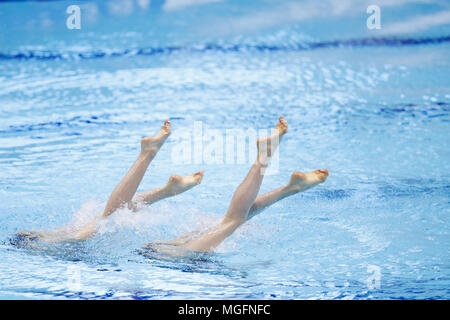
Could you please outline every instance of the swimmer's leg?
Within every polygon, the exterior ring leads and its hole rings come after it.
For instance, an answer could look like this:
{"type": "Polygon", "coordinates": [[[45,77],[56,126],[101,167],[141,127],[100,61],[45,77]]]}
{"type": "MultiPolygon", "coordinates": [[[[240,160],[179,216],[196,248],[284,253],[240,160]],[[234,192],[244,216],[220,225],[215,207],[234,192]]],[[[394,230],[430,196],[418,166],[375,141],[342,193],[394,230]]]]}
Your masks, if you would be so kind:
{"type": "Polygon", "coordinates": [[[255,200],[259,191],[264,175],[265,170],[271,157],[275,151],[282,137],[287,131],[287,121],[281,116],[277,125],[272,134],[268,137],[262,138],[257,140],[258,154],[257,159],[244,180],[235,192],[227,212],[221,223],[216,227],[197,238],[186,243],[183,247],[195,251],[210,251],[216,247],[226,238],[230,235],[241,225],[247,220],[249,211],[255,200]]]}
{"type": "Polygon", "coordinates": [[[134,210],[138,208],[138,206],[144,204],[149,205],[163,199],[177,195],[186,191],[201,183],[203,176],[203,171],[202,171],[186,176],[172,175],[166,185],[160,188],[156,188],[149,191],[144,192],[136,194],[131,203],[131,206],[134,210]]]}
{"type": "Polygon", "coordinates": [[[274,203],[279,201],[287,197],[307,190],[315,186],[320,183],[324,182],[328,176],[328,169],[320,170],[320,169],[308,173],[304,173],[297,171],[292,174],[290,181],[287,185],[276,189],[258,196],[249,211],[247,220],[251,219],[251,218],[260,213],[265,209],[274,203]]]}
{"type": "MultiPolygon", "coordinates": [[[[125,176],[112,192],[101,217],[104,218],[108,216],[124,204],[129,204],[133,197],[143,177],[148,166],[170,134],[171,132],[171,125],[169,120],[166,120],[160,131],[153,137],[148,137],[141,140],[141,151],[137,159],[125,176]]],[[[30,233],[19,231],[16,235],[19,239],[40,240],[50,242],[57,242],[71,240],[82,240],[91,237],[95,232],[97,228],[97,220],[95,219],[78,230],[72,230],[64,227],[59,230],[49,231],[34,231],[30,233]]]]}
{"type": "Polygon", "coordinates": [[[176,238],[170,239],[163,239],[152,241],[152,243],[146,245],[144,248],[148,248],[148,247],[152,248],[155,244],[158,245],[168,245],[179,246],[183,245],[192,240],[200,235],[200,231],[194,231],[182,235],[176,238]]]}
{"type": "Polygon", "coordinates": [[[171,132],[171,125],[169,120],[166,120],[160,131],[153,137],[147,137],[141,140],[141,151],[136,161],[121,181],[112,192],[102,215],[103,218],[107,217],[117,209],[125,204],[128,204],[132,199],[145,173],[147,168],[171,132]]]}
{"type": "MultiPolygon", "coordinates": [[[[153,137],[147,137],[141,140],[141,151],[137,159],[118,185],[113,190],[102,214],[100,218],[105,218],[112,214],[117,209],[126,204],[132,207],[132,203],[131,201],[149,165],[171,132],[171,125],[169,120],[166,120],[158,133],[153,137]]],[[[79,229],[73,231],[70,235],[71,238],[81,240],[89,238],[93,236],[97,229],[98,220],[94,219],[86,225],[79,229]]]]}

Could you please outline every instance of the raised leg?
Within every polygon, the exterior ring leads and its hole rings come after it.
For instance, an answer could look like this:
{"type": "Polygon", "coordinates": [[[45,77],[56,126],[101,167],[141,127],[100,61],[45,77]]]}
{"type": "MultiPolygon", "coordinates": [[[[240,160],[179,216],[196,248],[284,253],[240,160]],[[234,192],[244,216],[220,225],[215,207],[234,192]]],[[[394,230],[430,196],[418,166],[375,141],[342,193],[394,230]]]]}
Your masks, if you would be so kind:
{"type": "Polygon", "coordinates": [[[259,191],[264,175],[265,170],[271,157],[275,151],[282,137],[287,131],[287,121],[281,116],[277,125],[273,132],[270,136],[257,140],[258,153],[258,157],[246,177],[237,189],[234,194],[227,212],[222,221],[219,225],[197,238],[184,244],[183,247],[195,251],[210,251],[216,247],[226,238],[230,235],[241,225],[247,220],[249,211],[255,200],[259,191]]]}
{"type": "MultiPolygon", "coordinates": [[[[141,140],[141,151],[138,158],[118,185],[114,189],[106,205],[101,218],[107,217],[120,207],[127,204],[131,205],[131,201],[142,179],[149,164],[165,141],[170,134],[171,130],[170,120],[166,120],[160,131],[153,137],[148,137],[141,140]]],[[[20,231],[15,234],[22,243],[33,241],[38,239],[42,241],[51,242],[56,242],[85,239],[91,237],[96,231],[98,221],[94,219],[81,228],[74,230],[69,226],[65,226],[51,231],[40,230],[28,232],[20,231]]]]}
{"type": "Polygon", "coordinates": [[[283,186],[258,196],[249,211],[247,219],[248,220],[255,216],[274,203],[279,201],[287,197],[307,190],[315,186],[320,183],[324,182],[328,176],[328,169],[320,170],[320,169],[308,173],[304,173],[297,171],[292,174],[290,181],[286,186],[283,186]]]}
{"type": "MultiPolygon", "coordinates": [[[[320,170],[321,169],[306,173],[302,173],[298,171],[294,172],[291,176],[291,178],[288,184],[258,196],[256,198],[248,213],[247,220],[249,220],[273,204],[287,197],[307,190],[325,181],[328,176],[328,169],[320,170]]],[[[160,244],[167,245],[173,245],[177,246],[185,244],[190,241],[199,236],[200,231],[194,231],[174,239],[158,240],[153,242],[152,246],[160,244]]]]}
{"type": "MultiPolygon", "coordinates": [[[[131,201],[128,202],[128,207],[133,210],[137,210],[144,205],[149,205],[158,201],[184,192],[201,183],[203,176],[203,171],[191,175],[185,176],[172,175],[167,183],[164,187],[155,189],[145,192],[136,194],[131,201]]],[[[96,232],[97,221],[95,220],[73,233],[74,238],[79,239],[85,239],[90,237],[96,232]]]]}
{"type": "Polygon", "coordinates": [[[186,176],[172,175],[166,185],[160,188],[152,189],[152,190],[136,194],[131,202],[131,206],[134,210],[138,209],[142,205],[149,205],[163,199],[177,195],[186,191],[201,183],[203,176],[203,171],[202,171],[186,176]]]}
{"type": "Polygon", "coordinates": [[[141,140],[141,151],[137,159],[121,181],[112,192],[102,215],[103,218],[107,217],[120,207],[126,204],[129,204],[133,197],[149,165],[171,132],[170,120],[166,120],[160,131],[153,137],[148,137],[141,140]]]}

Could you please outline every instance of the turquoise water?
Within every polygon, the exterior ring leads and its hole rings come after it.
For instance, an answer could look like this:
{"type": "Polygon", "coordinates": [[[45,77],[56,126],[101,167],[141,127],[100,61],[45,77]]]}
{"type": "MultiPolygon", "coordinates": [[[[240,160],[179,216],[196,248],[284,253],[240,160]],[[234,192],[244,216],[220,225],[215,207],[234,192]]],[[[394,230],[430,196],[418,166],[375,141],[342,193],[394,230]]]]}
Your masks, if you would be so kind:
{"type": "Polygon", "coordinates": [[[0,298],[63,299],[235,299],[448,299],[450,295],[449,235],[450,153],[449,143],[450,81],[450,6],[447,1],[414,2],[394,1],[381,4],[381,30],[366,29],[367,7],[372,2],[258,1],[228,1],[180,6],[181,1],[127,1],[78,2],[82,10],[82,30],[68,30],[65,25],[67,2],[0,2],[0,293],[0,298]],[[172,155],[178,144],[177,134],[189,132],[197,121],[222,133],[231,128],[269,128],[281,113],[291,126],[281,148],[276,173],[265,177],[261,192],[286,184],[293,170],[305,171],[328,167],[331,173],[325,184],[277,203],[242,227],[218,248],[216,253],[203,259],[168,260],[141,256],[137,250],[152,240],[172,237],[216,223],[224,213],[234,191],[249,169],[249,163],[212,163],[207,161],[180,163],[172,155]],[[185,193],[134,213],[121,210],[102,223],[96,237],[80,244],[53,245],[45,250],[20,249],[9,244],[9,237],[18,230],[49,229],[67,224],[81,224],[101,212],[103,203],[139,153],[139,138],[154,133],[167,117],[171,117],[174,134],[153,161],[139,191],[161,186],[173,172],[182,175],[205,169],[203,184],[185,193]],[[379,282],[371,286],[367,281],[379,272],[379,282]]]}

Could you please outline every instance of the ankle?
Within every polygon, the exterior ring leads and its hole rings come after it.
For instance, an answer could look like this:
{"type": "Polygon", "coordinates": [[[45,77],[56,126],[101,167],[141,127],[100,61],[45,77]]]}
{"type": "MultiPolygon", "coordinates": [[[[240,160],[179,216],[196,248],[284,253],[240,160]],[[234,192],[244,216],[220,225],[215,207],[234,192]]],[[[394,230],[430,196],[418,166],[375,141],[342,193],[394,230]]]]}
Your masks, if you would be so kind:
{"type": "Polygon", "coordinates": [[[269,158],[262,156],[258,155],[256,160],[254,164],[254,166],[256,166],[262,169],[264,169],[268,167],[269,166],[270,158],[269,158]]]}
{"type": "Polygon", "coordinates": [[[287,184],[284,188],[284,192],[290,195],[291,194],[295,194],[300,192],[302,188],[298,185],[287,184]]]}
{"type": "Polygon", "coordinates": [[[173,188],[170,187],[170,183],[168,181],[164,186],[159,188],[157,191],[158,195],[162,197],[167,197],[175,195],[173,188]]]}
{"type": "Polygon", "coordinates": [[[141,149],[139,156],[139,157],[144,158],[152,158],[156,153],[158,151],[153,149],[153,148],[150,148],[146,149],[141,149]]]}

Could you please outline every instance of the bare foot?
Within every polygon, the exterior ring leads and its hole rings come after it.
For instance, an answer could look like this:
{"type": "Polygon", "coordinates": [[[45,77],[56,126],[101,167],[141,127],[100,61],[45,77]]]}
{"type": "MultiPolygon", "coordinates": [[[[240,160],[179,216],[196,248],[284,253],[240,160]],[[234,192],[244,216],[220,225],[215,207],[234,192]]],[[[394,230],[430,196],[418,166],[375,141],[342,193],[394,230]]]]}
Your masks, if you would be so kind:
{"type": "Polygon", "coordinates": [[[322,169],[324,170],[319,169],[308,173],[303,173],[296,170],[292,175],[290,181],[287,187],[289,189],[297,192],[304,191],[315,186],[316,185],[323,182],[327,179],[328,175],[328,169],[322,169]]]}
{"type": "Polygon", "coordinates": [[[170,195],[174,195],[179,194],[190,189],[195,186],[201,183],[203,176],[203,171],[202,171],[186,176],[172,175],[164,188],[170,195]]]}
{"type": "Polygon", "coordinates": [[[258,155],[258,161],[262,166],[267,166],[270,159],[275,152],[283,135],[287,132],[288,124],[284,117],[280,115],[279,120],[276,126],[271,135],[263,138],[259,138],[257,141],[258,155]]]}
{"type": "Polygon", "coordinates": [[[142,152],[154,152],[158,150],[163,144],[170,134],[171,132],[171,124],[169,120],[165,120],[163,125],[160,131],[155,135],[156,136],[143,138],[141,141],[141,148],[142,152]]]}

